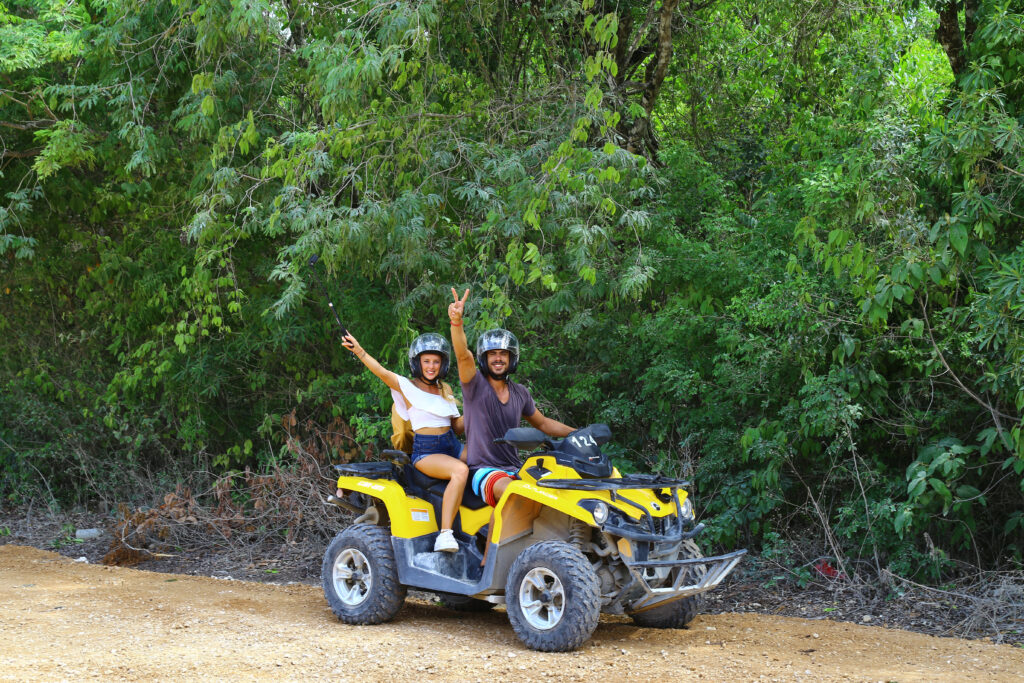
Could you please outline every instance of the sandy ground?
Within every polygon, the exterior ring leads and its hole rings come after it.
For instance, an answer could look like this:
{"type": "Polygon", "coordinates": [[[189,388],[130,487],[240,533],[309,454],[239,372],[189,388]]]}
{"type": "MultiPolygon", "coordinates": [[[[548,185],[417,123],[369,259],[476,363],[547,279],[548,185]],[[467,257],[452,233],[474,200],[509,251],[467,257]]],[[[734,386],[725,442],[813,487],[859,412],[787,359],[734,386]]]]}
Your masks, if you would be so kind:
{"type": "Polygon", "coordinates": [[[79,563],[58,554],[24,546],[0,545],[0,680],[29,681],[78,680],[385,680],[438,679],[519,681],[675,678],[721,681],[1024,681],[1024,648],[936,637],[872,626],[751,614],[701,615],[685,630],[663,631],[635,627],[628,619],[604,616],[591,641],[574,653],[552,654],[527,651],[516,638],[502,610],[484,614],[460,614],[421,600],[409,599],[395,621],[379,626],[344,626],[333,617],[319,588],[299,584],[282,586],[159,573],[79,563]]]}

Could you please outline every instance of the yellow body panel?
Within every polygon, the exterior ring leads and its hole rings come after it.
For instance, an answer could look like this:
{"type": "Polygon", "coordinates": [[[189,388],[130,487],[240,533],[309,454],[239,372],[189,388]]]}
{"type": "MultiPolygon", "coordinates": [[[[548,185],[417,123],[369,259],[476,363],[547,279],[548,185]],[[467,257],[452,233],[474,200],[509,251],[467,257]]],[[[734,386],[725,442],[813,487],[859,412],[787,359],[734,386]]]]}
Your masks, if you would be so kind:
{"type": "MultiPolygon", "coordinates": [[[[490,535],[492,543],[504,538],[503,525],[508,523],[505,517],[514,517],[516,526],[524,524],[523,499],[551,508],[594,526],[599,526],[589,511],[578,504],[585,499],[601,500],[633,519],[641,519],[641,511],[636,507],[620,500],[612,501],[611,491],[593,490],[554,489],[538,486],[537,481],[528,471],[537,465],[550,471],[542,478],[559,479],[581,479],[571,468],[556,463],[554,457],[542,455],[528,458],[520,471],[521,479],[510,482],[503,497],[494,510],[495,522],[490,535]]],[[[340,476],[337,483],[338,488],[362,493],[382,501],[387,509],[393,535],[402,538],[412,538],[436,532],[439,528],[433,506],[421,498],[409,496],[397,482],[389,479],[368,479],[356,476],[340,476]]],[[[627,499],[643,508],[653,517],[662,517],[675,513],[675,504],[660,502],[650,489],[626,489],[615,492],[617,499],[627,499]]],[[[461,525],[464,532],[473,534],[490,521],[492,509],[488,507],[475,510],[460,506],[461,525]]],[[[679,489],[680,502],[684,501],[687,493],[679,489]]],[[[622,476],[615,469],[612,477],[622,476]]]]}
{"type": "MultiPolygon", "coordinates": [[[[633,519],[641,519],[642,513],[635,505],[612,500],[611,491],[560,489],[547,488],[537,485],[537,480],[528,471],[536,466],[549,470],[541,479],[581,479],[575,470],[557,463],[553,456],[540,455],[527,459],[519,473],[522,478],[509,484],[503,497],[496,508],[496,521],[491,536],[492,543],[504,537],[502,529],[505,505],[516,496],[532,500],[594,526],[598,526],[591,513],[578,504],[585,499],[600,500],[633,519]]],[[[625,489],[614,492],[617,499],[625,498],[643,508],[651,517],[663,517],[675,513],[676,509],[673,502],[666,503],[659,501],[652,489],[625,489]]],[[[684,502],[687,492],[679,489],[680,503],[684,502]]],[[[613,479],[622,476],[617,470],[613,470],[613,479]]]]}
{"type": "Polygon", "coordinates": [[[577,518],[589,524],[595,524],[592,515],[585,509],[577,505],[580,500],[594,496],[579,495],[594,492],[584,492],[565,490],[545,489],[525,480],[518,480],[510,483],[495,509],[495,523],[491,533],[491,543],[504,537],[502,527],[505,520],[504,510],[517,496],[528,500],[535,501],[543,506],[552,508],[569,516],[577,518]]]}
{"type": "MultiPolygon", "coordinates": [[[[402,538],[412,538],[436,532],[439,528],[433,506],[428,502],[420,498],[408,495],[397,482],[387,479],[370,479],[354,476],[340,476],[336,488],[359,492],[382,501],[386,508],[390,519],[392,535],[402,538]]],[[[460,514],[462,529],[469,534],[475,534],[478,530],[489,522],[492,509],[488,506],[475,511],[460,505],[460,514]]]]}
{"type": "Polygon", "coordinates": [[[339,489],[355,491],[380,500],[385,504],[390,520],[392,535],[403,538],[411,538],[435,532],[438,528],[432,504],[417,497],[408,496],[402,487],[396,481],[385,479],[369,479],[353,476],[340,476],[337,483],[339,489]]]}
{"type": "Polygon", "coordinates": [[[472,535],[476,534],[481,528],[489,523],[493,508],[487,506],[474,510],[460,505],[459,512],[459,517],[462,529],[465,533],[472,535]]]}

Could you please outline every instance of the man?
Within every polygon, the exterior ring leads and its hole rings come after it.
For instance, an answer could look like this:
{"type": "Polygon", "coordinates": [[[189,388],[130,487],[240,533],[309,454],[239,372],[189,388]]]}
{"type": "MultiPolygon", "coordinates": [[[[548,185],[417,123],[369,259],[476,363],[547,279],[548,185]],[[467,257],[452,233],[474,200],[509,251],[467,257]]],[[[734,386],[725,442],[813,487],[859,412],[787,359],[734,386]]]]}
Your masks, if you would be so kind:
{"type": "Polygon", "coordinates": [[[507,379],[517,368],[519,357],[519,343],[511,332],[501,329],[488,330],[478,339],[476,357],[469,349],[462,321],[469,288],[460,299],[452,287],[453,301],[449,306],[452,342],[463,392],[465,429],[472,490],[491,506],[495,506],[520,467],[520,462],[515,448],[507,444],[495,444],[493,439],[502,438],[508,429],[518,427],[524,418],[534,427],[553,437],[565,437],[574,429],[543,415],[536,407],[528,389],[507,379]]]}

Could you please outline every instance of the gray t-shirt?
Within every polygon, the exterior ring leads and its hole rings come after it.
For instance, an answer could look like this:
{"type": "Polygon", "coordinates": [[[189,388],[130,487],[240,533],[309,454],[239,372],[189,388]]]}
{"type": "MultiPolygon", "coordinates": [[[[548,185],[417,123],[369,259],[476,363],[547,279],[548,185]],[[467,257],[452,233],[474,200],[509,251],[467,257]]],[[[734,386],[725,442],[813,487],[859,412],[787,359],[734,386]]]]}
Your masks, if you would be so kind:
{"type": "Polygon", "coordinates": [[[486,466],[504,468],[519,469],[520,463],[516,449],[508,444],[493,444],[494,439],[503,437],[507,430],[519,426],[523,418],[533,415],[536,408],[530,392],[522,385],[508,381],[509,399],[507,403],[502,404],[487,378],[478,370],[470,382],[462,384],[468,465],[474,469],[486,466]]]}

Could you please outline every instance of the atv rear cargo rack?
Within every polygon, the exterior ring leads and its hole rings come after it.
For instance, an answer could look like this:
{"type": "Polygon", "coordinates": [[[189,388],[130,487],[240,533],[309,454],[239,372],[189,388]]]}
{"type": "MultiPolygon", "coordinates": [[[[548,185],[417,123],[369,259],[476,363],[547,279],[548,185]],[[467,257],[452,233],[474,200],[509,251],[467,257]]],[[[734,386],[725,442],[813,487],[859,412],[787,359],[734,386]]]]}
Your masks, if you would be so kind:
{"type": "Polygon", "coordinates": [[[332,467],[337,471],[339,475],[361,477],[368,479],[397,479],[399,470],[392,462],[382,461],[365,462],[337,464],[332,467]]]}

